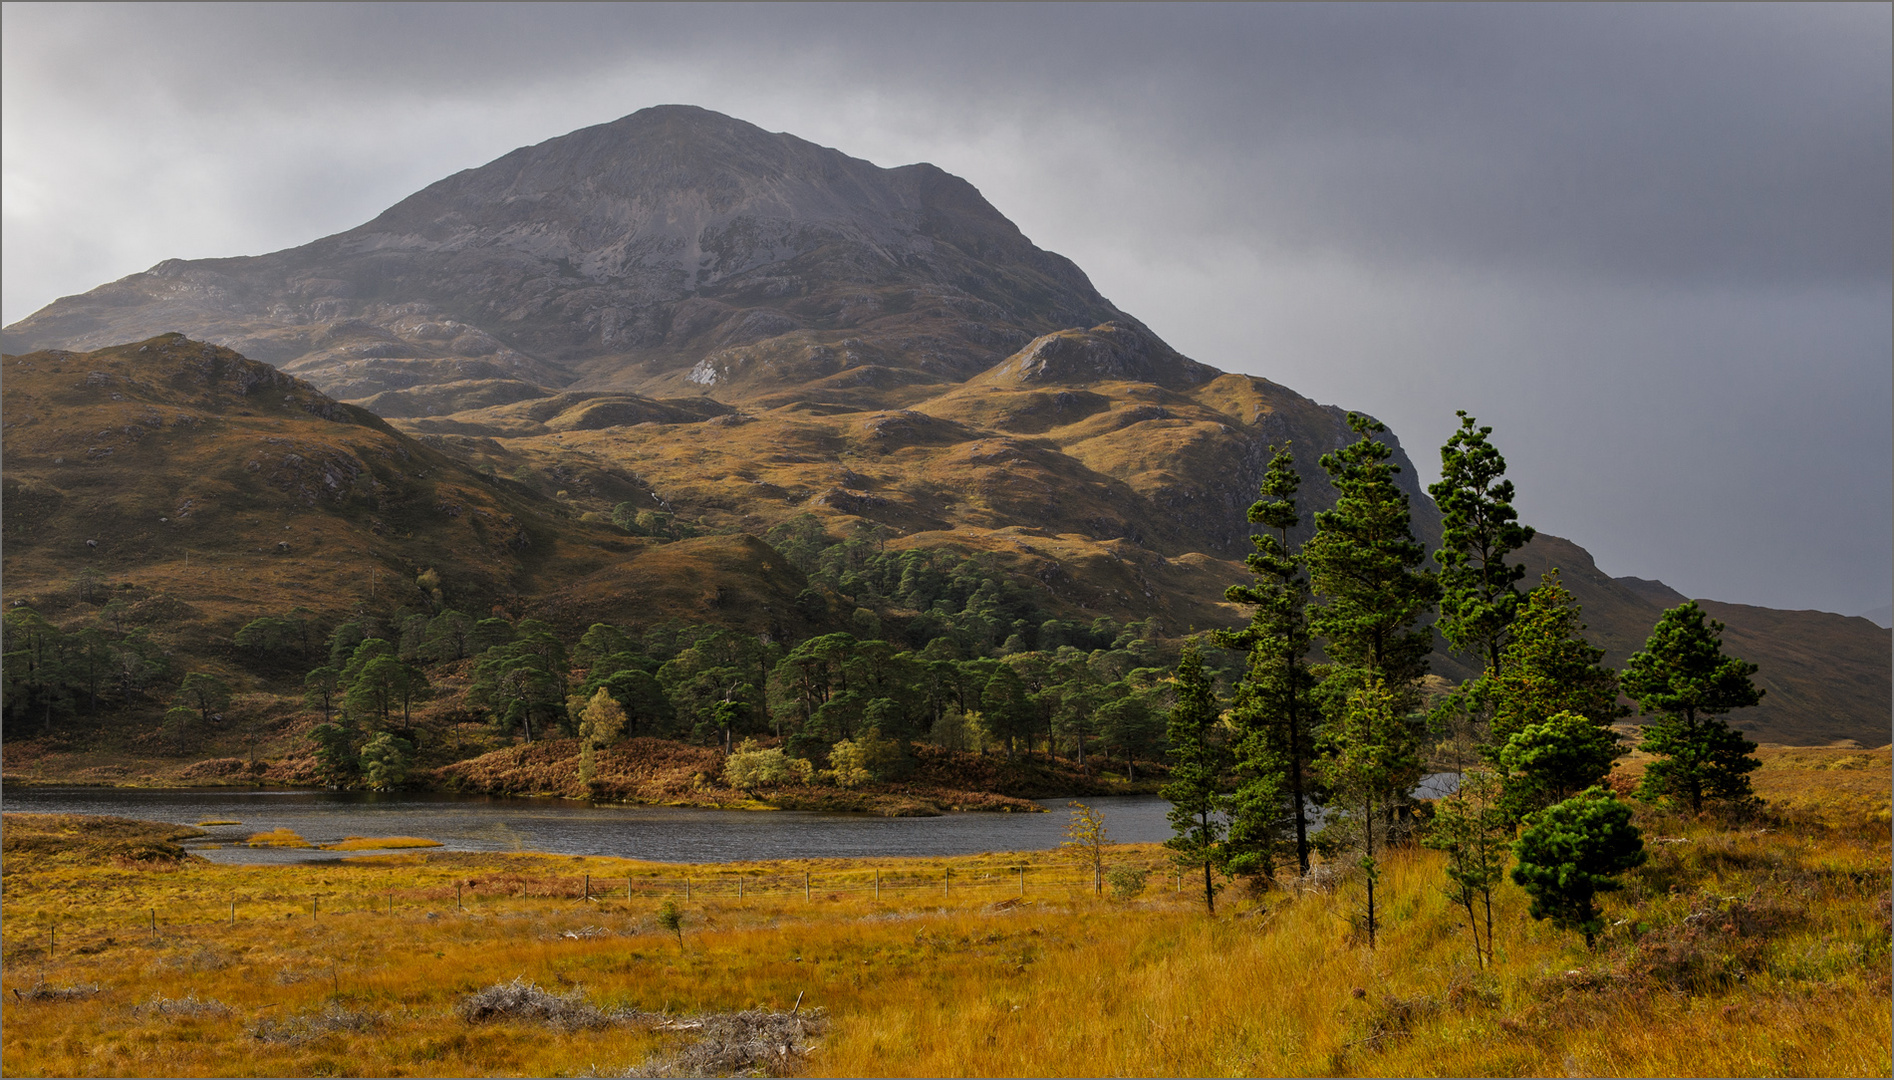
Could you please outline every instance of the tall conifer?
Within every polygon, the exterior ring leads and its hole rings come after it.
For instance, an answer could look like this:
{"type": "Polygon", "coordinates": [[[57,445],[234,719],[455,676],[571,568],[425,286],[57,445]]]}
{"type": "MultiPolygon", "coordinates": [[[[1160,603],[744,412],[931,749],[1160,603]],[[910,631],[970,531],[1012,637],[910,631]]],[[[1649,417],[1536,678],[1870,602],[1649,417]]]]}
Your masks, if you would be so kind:
{"type": "Polygon", "coordinates": [[[1462,425],[1441,449],[1442,478],[1428,489],[1442,513],[1442,548],[1435,553],[1442,596],[1437,626],[1454,649],[1479,654],[1488,673],[1497,669],[1508,629],[1522,598],[1515,586],[1525,571],[1523,566],[1506,562],[1506,557],[1533,539],[1536,530],[1520,524],[1512,503],[1515,485],[1504,477],[1507,462],[1489,440],[1492,427],[1476,427],[1476,421],[1463,410],[1457,413],[1462,425]]]}
{"type": "Polygon", "coordinates": [[[1580,606],[1554,570],[1544,575],[1519,608],[1496,670],[1485,679],[1492,715],[1488,756],[1496,762],[1499,751],[1516,732],[1563,712],[1579,714],[1604,729],[1628,713],[1618,703],[1619,682],[1616,673],[1601,663],[1604,652],[1585,639],[1580,606]]]}
{"type": "Polygon", "coordinates": [[[1186,641],[1176,672],[1176,698],[1168,724],[1169,754],[1172,761],[1171,781],[1160,789],[1160,795],[1173,805],[1167,816],[1176,835],[1164,845],[1173,850],[1180,865],[1202,869],[1206,908],[1214,914],[1215,875],[1222,861],[1223,801],[1218,789],[1225,762],[1223,749],[1217,744],[1213,730],[1219,717],[1215,696],[1194,641],[1186,641]]]}
{"type": "Polygon", "coordinates": [[[1426,553],[1412,535],[1408,496],[1393,482],[1400,469],[1389,461],[1393,450],[1373,436],[1387,432],[1386,426],[1361,414],[1349,413],[1349,425],[1360,437],[1358,441],[1320,459],[1339,496],[1333,509],[1315,514],[1317,533],[1302,550],[1319,603],[1311,611],[1310,623],[1334,665],[1332,690],[1345,694],[1371,676],[1380,678],[1402,711],[1418,702],[1418,682],[1427,670],[1433,635],[1418,624],[1436,601],[1440,590],[1432,574],[1420,569],[1426,553]]]}
{"type": "Polygon", "coordinates": [[[1366,885],[1365,924],[1371,948],[1375,943],[1379,923],[1376,890],[1379,877],[1378,854],[1393,842],[1397,808],[1407,801],[1409,793],[1424,773],[1418,731],[1399,713],[1397,701],[1379,677],[1372,677],[1349,693],[1340,712],[1324,729],[1325,752],[1315,769],[1332,793],[1323,835],[1326,842],[1339,837],[1338,848],[1355,851],[1366,885]]]}
{"type": "Polygon", "coordinates": [[[1287,447],[1276,450],[1247,520],[1265,529],[1250,538],[1255,549],[1246,560],[1255,582],[1226,589],[1227,600],[1254,608],[1247,628],[1219,635],[1219,644],[1248,651],[1247,672],[1237,688],[1232,717],[1238,732],[1234,755],[1239,784],[1230,801],[1229,868],[1233,874],[1269,875],[1283,840],[1283,819],[1293,821],[1295,851],[1300,873],[1306,875],[1310,867],[1305,774],[1312,752],[1315,707],[1309,695],[1313,682],[1307,661],[1311,641],[1307,618],[1308,586],[1299,558],[1289,547],[1288,533],[1301,522],[1294,498],[1300,482],[1287,447]]]}
{"type": "Polygon", "coordinates": [[[1688,803],[1693,813],[1701,812],[1705,799],[1743,802],[1753,797],[1747,774],[1760,765],[1751,753],[1757,745],[1730,727],[1720,714],[1757,704],[1764,694],[1749,679],[1759,668],[1722,652],[1723,623],[1707,619],[1695,600],[1664,612],[1643,649],[1628,660],[1623,675],[1624,691],[1638,702],[1644,715],[1657,715],[1657,721],[1646,726],[1640,749],[1660,756],[1647,767],[1640,793],[1675,796],[1688,803]]]}

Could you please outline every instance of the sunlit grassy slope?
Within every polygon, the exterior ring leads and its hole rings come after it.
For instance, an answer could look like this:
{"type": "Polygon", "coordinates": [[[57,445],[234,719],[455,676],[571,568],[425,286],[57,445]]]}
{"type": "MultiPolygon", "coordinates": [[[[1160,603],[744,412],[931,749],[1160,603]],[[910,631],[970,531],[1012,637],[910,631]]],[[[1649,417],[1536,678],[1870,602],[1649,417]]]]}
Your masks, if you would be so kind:
{"type": "Polygon", "coordinates": [[[564,1074],[621,1071],[692,1036],[628,1024],[566,1032],[522,1021],[471,1025],[453,1012],[464,994],[519,975],[602,1006],[691,1014],[792,1006],[824,1009],[831,1027],[800,1070],[834,1075],[1886,1075],[1889,1068],[1889,842],[1885,803],[1821,781],[1839,775],[1889,785],[1886,751],[1835,768],[1836,752],[1794,751],[1756,774],[1758,789],[1782,806],[1749,824],[1643,816],[1652,856],[1605,905],[1610,927],[1597,949],[1525,916],[1525,898],[1509,885],[1500,896],[1497,964],[1476,969],[1459,913],[1444,901],[1439,856],[1419,848],[1397,851],[1384,871],[1386,929],[1373,950],[1352,929],[1353,884],[1221,897],[1215,918],[1167,872],[1156,847],[1114,847],[1109,863],[1157,868],[1142,894],[1126,901],[1092,896],[1089,875],[1052,852],[938,860],[812,861],[689,867],[536,855],[399,854],[276,869],[166,860],[177,828],[70,830],[70,822],[11,816],[5,824],[4,1018],[0,1063],[10,1075],[285,1075],[564,1074]],[[333,1006],[352,1023],[287,1041],[280,1023],[333,1006]],[[682,946],[653,919],[666,896],[684,910],[682,946]],[[154,1008],[188,998],[221,1006],[154,1008]]]}

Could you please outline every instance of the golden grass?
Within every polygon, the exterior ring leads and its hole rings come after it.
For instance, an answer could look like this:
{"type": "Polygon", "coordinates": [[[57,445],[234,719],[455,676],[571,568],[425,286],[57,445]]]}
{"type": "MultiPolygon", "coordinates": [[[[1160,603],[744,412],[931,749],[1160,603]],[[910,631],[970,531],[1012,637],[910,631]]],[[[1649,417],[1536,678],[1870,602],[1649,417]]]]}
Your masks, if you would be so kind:
{"type": "MultiPolygon", "coordinates": [[[[1742,825],[1644,815],[1652,859],[1604,904],[1610,926],[1593,953],[1575,936],[1527,919],[1523,894],[1501,890],[1495,966],[1476,969],[1460,913],[1443,898],[1439,854],[1416,848],[1391,852],[1382,879],[1384,931],[1371,951],[1352,925],[1356,886],[1222,896],[1214,918],[1165,871],[1129,903],[1093,897],[1086,877],[1052,851],[946,859],[818,860],[675,867],[617,859],[418,851],[291,867],[79,863],[38,847],[16,852],[14,815],[6,823],[5,986],[0,1062],[9,1074],[323,1075],[552,1074],[621,1070],[690,1036],[620,1026],[558,1035],[523,1021],[470,1026],[452,1011],[464,994],[520,975],[603,1006],[687,1014],[803,1004],[825,1009],[833,1026],[804,1071],[836,1075],[1565,1075],[1886,1075],[1889,1068],[1889,845],[1887,833],[1797,812],[1742,825]],[[373,1018],[373,1026],[284,1043],[256,1037],[261,1020],[307,1016],[331,1005],[373,1018]],[[221,1001],[231,1013],[188,1017],[138,1007],[155,996],[221,1001]],[[669,896],[685,911],[683,946],[655,924],[656,905],[669,896]],[[95,984],[101,992],[64,999],[23,995],[95,984]]],[[[1122,845],[1111,861],[1161,867],[1160,848],[1122,845]]]]}
{"type": "Polygon", "coordinates": [[[242,821],[230,819],[207,819],[197,823],[199,827],[218,826],[226,826],[241,825],[242,821]]]}
{"type": "Polygon", "coordinates": [[[270,831],[255,833],[244,842],[251,847],[273,847],[306,848],[313,846],[298,834],[288,828],[278,828],[270,831]]]}
{"type": "Polygon", "coordinates": [[[399,836],[395,837],[372,838],[351,836],[337,842],[319,845],[322,850],[345,851],[358,851],[392,849],[439,847],[443,845],[438,841],[423,838],[399,836]]]}

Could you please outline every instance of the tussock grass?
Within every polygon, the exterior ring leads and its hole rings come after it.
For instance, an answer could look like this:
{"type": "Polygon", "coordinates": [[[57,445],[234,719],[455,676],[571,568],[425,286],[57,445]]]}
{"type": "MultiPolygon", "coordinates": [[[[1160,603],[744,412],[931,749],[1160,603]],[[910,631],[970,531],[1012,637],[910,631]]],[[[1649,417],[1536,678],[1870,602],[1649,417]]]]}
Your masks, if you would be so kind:
{"type": "Polygon", "coordinates": [[[1500,891],[1494,966],[1477,968],[1460,913],[1445,900],[1438,853],[1397,848],[1383,866],[1381,947],[1370,951],[1355,924],[1360,885],[1341,873],[1255,895],[1227,890],[1211,919],[1148,846],[1113,847],[1109,862],[1155,870],[1145,892],[1128,901],[1101,898],[1052,852],[872,862],[824,860],[680,867],[611,859],[421,851],[291,867],[78,863],[55,851],[5,852],[5,980],[0,1055],[9,1074],[651,1074],[754,1070],[842,1075],[1887,1074],[1889,1069],[1889,835],[1770,808],[1753,820],[1689,819],[1640,811],[1652,858],[1604,902],[1609,927],[1597,947],[1525,917],[1526,898],[1509,884],[1500,891]],[[463,1019],[462,1006],[499,985],[531,1007],[463,1019]],[[100,993],[67,1000],[29,998],[30,986],[95,985],[100,993]],[[136,1007],[159,1000],[228,1003],[229,1015],[136,1007]],[[656,924],[658,901],[669,898],[683,911],[682,943],[656,924]],[[560,1009],[613,1022],[547,1027],[560,1009]],[[46,956],[47,929],[58,925],[58,953],[46,956]],[[1017,867],[1027,866],[1028,895],[1018,896],[1017,867]]]}
{"type": "Polygon", "coordinates": [[[269,847],[310,848],[311,844],[292,830],[285,828],[278,828],[270,831],[253,834],[244,842],[251,847],[269,847]]]}
{"type": "Polygon", "coordinates": [[[351,836],[337,842],[319,845],[322,850],[345,851],[357,851],[439,847],[443,845],[438,841],[423,838],[399,836],[395,837],[369,838],[351,836]]]}

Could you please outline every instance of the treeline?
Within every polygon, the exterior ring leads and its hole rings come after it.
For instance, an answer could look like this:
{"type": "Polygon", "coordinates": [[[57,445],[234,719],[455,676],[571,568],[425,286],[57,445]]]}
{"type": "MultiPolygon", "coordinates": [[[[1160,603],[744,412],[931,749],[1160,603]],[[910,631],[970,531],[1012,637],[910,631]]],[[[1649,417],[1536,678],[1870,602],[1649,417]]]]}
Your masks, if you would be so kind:
{"type": "MultiPolygon", "coordinates": [[[[551,736],[579,737],[588,763],[595,750],[627,737],[655,736],[735,749],[746,737],[771,736],[789,758],[832,773],[838,745],[846,758],[864,747],[887,746],[866,765],[849,758],[839,775],[856,780],[898,778],[909,764],[905,748],[914,741],[970,751],[1063,753],[1078,760],[1112,758],[1128,773],[1161,757],[1172,647],[1146,636],[1146,623],[1113,624],[1106,646],[1087,651],[1073,646],[965,657],[951,636],[938,635],[920,649],[837,631],[791,645],[721,627],[665,625],[643,630],[597,623],[572,643],[538,620],[474,619],[451,610],[393,625],[366,618],[343,623],[328,636],[328,662],[308,671],[306,704],[324,718],[312,735],[326,780],[384,786],[400,779],[387,765],[371,776],[359,750],[381,739],[384,748],[411,754],[416,736],[411,709],[435,695],[430,669],[462,660],[472,680],[464,701],[497,737],[530,741],[551,736]]],[[[1107,628],[1097,622],[1069,633],[1104,637],[1107,628]]]]}
{"type": "Polygon", "coordinates": [[[1416,839],[1447,852],[1450,892],[1467,913],[1482,962],[1491,957],[1491,892],[1506,871],[1533,896],[1532,914],[1594,937],[1600,927],[1594,897],[1616,887],[1615,874],[1644,861],[1642,839],[1606,777],[1628,747],[1611,725],[1629,715],[1620,697],[1633,699],[1648,719],[1639,748],[1658,756],[1645,771],[1638,797],[1700,812],[1710,805],[1747,808],[1756,746],[1727,725],[1721,714],[1758,702],[1752,666],[1722,653],[1720,624],[1707,620],[1693,601],[1667,612],[1621,673],[1601,664],[1603,651],[1586,642],[1577,604],[1553,571],[1527,593],[1517,586],[1525,570],[1507,559],[1534,536],[1512,507],[1514,489],[1488,429],[1461,413],[1461,426],[1442,449],[1442,479],[1429,489],[1443,516],[1443,545],[1430,558],[1411,533],[1409,508],[1379,422],[1350,414],[1357,441],[1320,459],[1339,497],[1334,507],[1314,514],[1315,535],[1297,548],[1288,539],[1301,522],[1292,447],[1277,448],[1248,520],[1255,524],[1250,582],[1230,587],[1228,597],[1253,611],[1247,627],[1216,634],[1216,643],[1245,652],[1248,664],[1228,696],[1217,693],[1193,644],[1181,656],[1168,723],[1172,849],[1201,879],[1208,908],[1225,880],[1267,883],[1284,867],[1306,876],[1320,863],[1358,877],[1365,898],[1356,921],[1371,945],[1385,913],[1375,898],[1380,859],[1387,846],[1416,839]],[[1429,704],[1421,690],[1432,645],[1430,624],[1483,667],[1479,676],[1429,704]],[[1469,766],[1425,821],[1413,794],[1430,758],[1469,766]]]}
{"type": "MultiPolygon", "coordinates": [[[[311,736],[320,772],[333,785],[392,786],[402,781],[427,733],[414,722],[415,707],[434,699],[444,666],[472,676],[465,704],[497,737],[530,741],[550,735],[581,736],[587,753],[618,738],[657,736],[734,748],[746,736],[776,736],[790,757],[844,778],[889,778],[903,773],[911,755],[886,749],[918,741],[967,750],[1061,754],[1080,761],[1107,757],[1128,775],[1162,758],[1169,671],[1179,654],[1156,621],[1060,620],[1041,607],[1035,594],[981,558],[940,551],[888,551],[886,529],[868,526],[838,540],[806,513],[770,531],[767,539],[811,581],[795,602],[810,622],[849,628],[796,643],[707,625],[594,626],[572,641],[542,622],[470,614],[451,607],[433,570],[416,577],[417,606],[328,624],[304,607],[251,619],[229,639],[234,663],[267,683],[300,682],[306,708],[321,719],[311,736]],[[848,756],[877,746],[870,764],[831,769],[836,745],[848,756]],[[586,721],[587,708],[602,690],[618,712],[586,721]]],[[[123,626],[123,603],[105,606],[98,626],[68,633],[17,604],[4,617],[7,732],[46,732],[78,712],[168,705],[163,731],[173,751],[218,731],[233,691],[226,678],[209,671],[181,671],[140,629],[123,626]]],[[[626,527],[674,532],[675,520],[647,511],[625,520],[626,527]]]]}
{"type": "Polygon", "coordinates": [[[50,733],[58,722],[78,714],[91,715],[139,703],[152,688],[167,684],[174,674],[172,661],[144,628],[128,625],[124,601],[114,600],[105,604],[91,624],[68,632],[57,627],[32,608],[15,602],[0,617],[0,678],[4,701],[0,706],[7,736],[50,733]]]}

